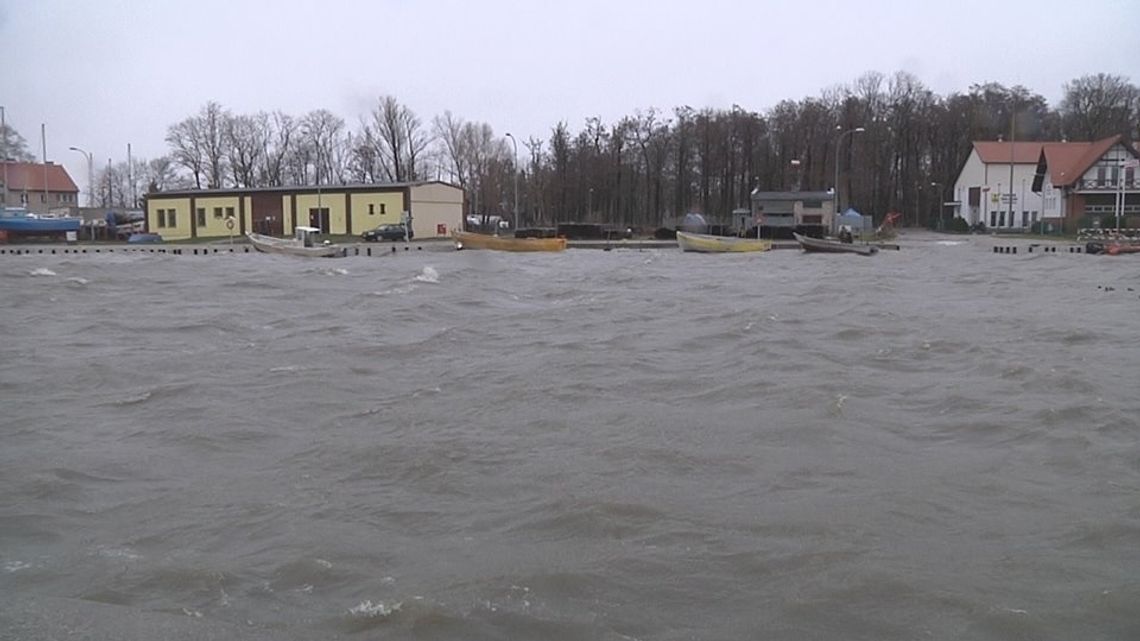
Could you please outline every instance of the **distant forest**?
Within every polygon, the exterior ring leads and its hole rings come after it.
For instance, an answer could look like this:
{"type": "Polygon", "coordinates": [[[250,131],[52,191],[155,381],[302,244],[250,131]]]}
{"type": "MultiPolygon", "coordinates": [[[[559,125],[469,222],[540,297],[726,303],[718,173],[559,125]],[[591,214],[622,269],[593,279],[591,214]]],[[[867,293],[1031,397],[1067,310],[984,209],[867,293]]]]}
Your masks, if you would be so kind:
{"type": "Polygon", "coordinates": [[[448,111],[426,121],[393,96],[384,96],[353,126],[324,108],[299,116],[280,113],[235,114],[213,101],[167,130],[168,156],[135,162],[132,190],[124,162],[102,170],[95,199],[107,205],[122,205],[146,192],[190,187],[209,188],[445,180],[466,189],[469,213],[512,216],[517,178],[519,220],[525,226],[580,221],[651,227],[693,210],[720,217],[747,205],[751,190],[828,190],[835,181],[837,157],[843,204],[877,216],[900,210],[909,224],[931,220],[941,202],[952,198],[951,188],[974,140],[1092,140],[1115,134],[1140,139],[1140,90],[1126,78],[1104,74],[1083,76],[1063,84],[1063,99],[1056,107],[1024,87],[991,83],[972,85],[967,92],[938,96],[912,74],[869,72],[849,84],[824,90],[819,96],[781,102],[763,112],[736,105],[728,110],[682,106],[666,111],[649,107],[610,123],[591,117],[575,130],[566,121],[553,124],[548,138],[519,140],[494,131],[488,123],[466,121],[448,111]]]}

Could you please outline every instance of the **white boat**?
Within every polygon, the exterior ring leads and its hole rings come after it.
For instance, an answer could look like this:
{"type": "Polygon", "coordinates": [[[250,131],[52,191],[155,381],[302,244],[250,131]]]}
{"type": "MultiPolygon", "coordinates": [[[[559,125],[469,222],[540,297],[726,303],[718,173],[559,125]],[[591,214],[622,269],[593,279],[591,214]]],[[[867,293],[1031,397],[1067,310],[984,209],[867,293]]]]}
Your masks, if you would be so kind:
{"type": "Polygon", "coordinates": [[[677,231],[676,235],[679,247],[684,251],[689,252],[717,253],[730,252],[751,252],[766,251],[771,248],[771,241],[762,239],[734,237],[726,237],[677,231]]]}
{"type": "Polygon", "coordinates": [[[312,257],[340,257],[345,255],[345,249],[337,244],[331,244],[327,241],[319,242],[320,229],[310,227],[298,226],[294,230],[294,238],[288,239],[278,238],[250,232],[246,233],[247,238],[256,250],[260,252],[312,257]]]}

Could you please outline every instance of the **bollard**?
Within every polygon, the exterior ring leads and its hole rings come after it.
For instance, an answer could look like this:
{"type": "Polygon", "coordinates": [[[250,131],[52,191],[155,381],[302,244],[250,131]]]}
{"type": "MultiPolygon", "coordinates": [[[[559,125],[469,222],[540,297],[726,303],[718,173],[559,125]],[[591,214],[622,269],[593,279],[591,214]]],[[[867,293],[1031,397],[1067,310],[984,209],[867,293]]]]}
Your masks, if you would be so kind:
{"type": "Polygon", "coordinates": [[[1017,248],[1018,247],[1014,246],[1011,248],[1013,254],[1017,254],[1017,248]]]}
{"type": "Polygon", "coordinates": [[[371,257],[372,255],[372,248],[370,247],[368,247],[366,251],[367,251],[367,256],[371,257]]]}
{"type": "Polygon", "coordinates": [[[394,245],[391,249],[392,253],[396,253],[397,249],[394,245]]]}

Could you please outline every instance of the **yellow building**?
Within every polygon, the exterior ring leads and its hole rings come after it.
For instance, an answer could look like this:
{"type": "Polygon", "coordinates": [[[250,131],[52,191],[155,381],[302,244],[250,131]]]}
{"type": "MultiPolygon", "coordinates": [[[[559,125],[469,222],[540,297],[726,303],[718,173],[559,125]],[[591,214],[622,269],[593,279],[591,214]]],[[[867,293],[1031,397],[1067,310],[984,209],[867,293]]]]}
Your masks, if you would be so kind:
{"type": "Polygon", "coordinates": [[[449,236],[453,230],[462,229],[464,195],[461,188],[441,181],[354,185],[284,187],[153,192],[146,196],[146,219],[148,232],[160,234],[164,240],[183,240],[201,238],[225,238],[231,235],[239,236],[248,231],[279,237],[291,236],[296,226],[312,226],[329,235],[358,235],[381,224],[394,224],[410,218],[414,235],[418,239],[449,236]]]}

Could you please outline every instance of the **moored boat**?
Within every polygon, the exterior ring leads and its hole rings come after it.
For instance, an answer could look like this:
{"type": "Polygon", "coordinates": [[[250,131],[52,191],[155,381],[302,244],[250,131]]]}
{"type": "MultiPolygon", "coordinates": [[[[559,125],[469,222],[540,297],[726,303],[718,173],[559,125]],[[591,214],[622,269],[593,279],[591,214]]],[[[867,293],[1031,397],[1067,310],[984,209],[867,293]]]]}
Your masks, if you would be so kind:
{"type": "Polygon", "coordinates": [[[0,211],[0,230],[12,233],[32,235],[68,232],[79,232],[82,221],[80,218],[50,216],[37,214],[21,209],[7,208],[0,211]]]}
{"type": "Polygon", "coordinates": [[[1134,253],[1140,253],[1140,243],[1126,243],[1116,242],[1104,246],[1103,251],[1109,255],[1116,255],[1134,253]]]}
{"type": "Polygon", "coordinates": [[[800,244],[802,249],[806,252],[831,253],[851,253],[868,256],[875,254],[879,251],[878,247],[872,245],[851,243],[830,239],[819,239],[801,235],[793,232],[793,236],[800,244]]]}
{"type": "Polygon", "coordinates": [[[294,229],[295,236],[291,239],[278,238],[250,232],[245,233],[248,239],[255,249],[261,252],[310,257],[340,257],[345,255],[345,249],[337,244],[331,244],[327,241],[319,242],[320,229],[300,226],[294,229]]]}
{"type": "Polygon", "coordinates": [[[753,252],[766,251],[771,248],[771,241],[762,239],[733,237],[723,237],[689,232],[677,231],[676,235],[679,247],[684,251],[689,252],[716,253],[753,252]]]}
{"type": "Polygon", "coordinates": [[[566,238],[521,238],[496,236],[471,232],[455,231],[453,235],[457,249],[480,249],[515,252],[554,252],[566,250],[566,238]]]}

